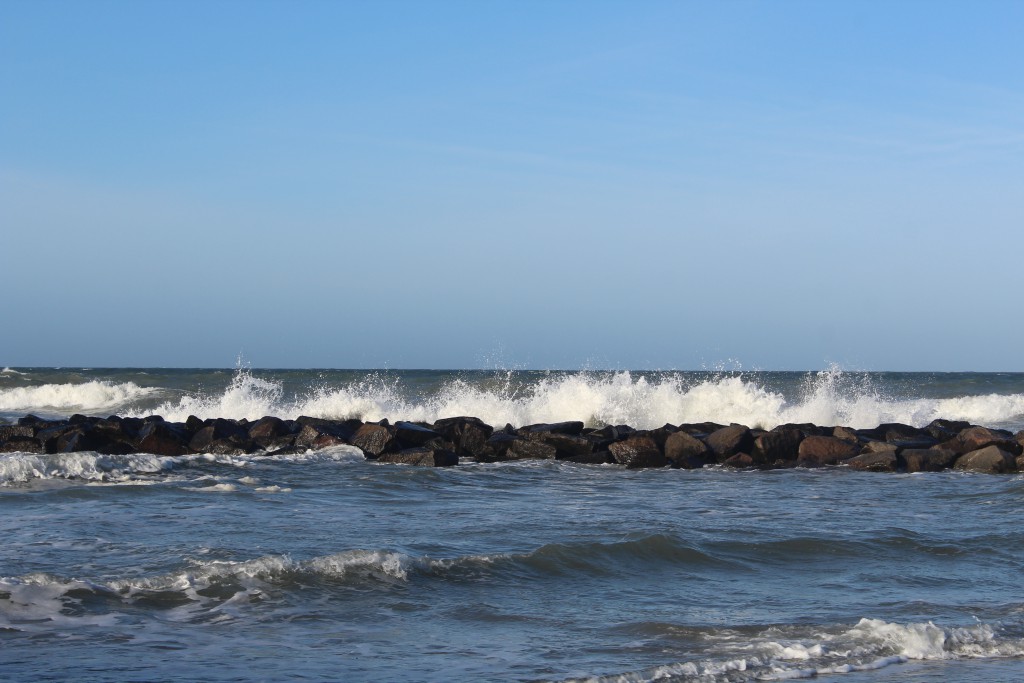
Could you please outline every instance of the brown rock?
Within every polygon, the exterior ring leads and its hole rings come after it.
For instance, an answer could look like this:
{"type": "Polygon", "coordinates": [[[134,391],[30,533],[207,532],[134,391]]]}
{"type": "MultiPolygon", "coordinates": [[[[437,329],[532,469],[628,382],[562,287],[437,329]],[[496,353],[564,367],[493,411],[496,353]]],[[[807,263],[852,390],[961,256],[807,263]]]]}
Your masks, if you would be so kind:
{"type": "Polygon", "coordinates": [[[899,450],[897,444],[881,441],[869,441],[861,445],[860,454],[871,454],[886,453],[890,452],[894,454],[899,450]]]}
{"type": "Polygon", "coordinates": [[[351,444],[361,449],[368,458],[375,458],[381,455],[394,439],[392,432],[387,426],[369,423],[361,426],[350,439],[351,444]]]}
{"type": "Polygon", "coordinates": [[[842,461],[853,457],[858,454],[858,445],[829,436],[809,436],[802,441],[799,446],[797,464],[806,467],[817,467],[836,464],[842,461]]]}
{"type": "Polygon", "coordinates": [[[866,471],[881,472],[894,472],[897,468],[897,458],[895,449],[891,450],[883,451],[872,453],[864,453],[845,460],[841,463],[854,469],[866,471]]]}
{"type": "Polygon", "coordinates": [[[639,434],[622,441],[615,442],[609,446],[609,450],[616,462],[630,469],[653,467],[662,467],[669,464],[668,460],[658,448],[654,439],[649,436],[639,434]]]}
{"type": "Polygon", "coordinates": [[[750,453],[754,447],[754,440],[749,428],[743,425],[732,425],[715,431],[706,437],[705,442],[714,455],[718,462],[723,462],[731,456],[741,452],[750,453]]]}
{"type": "Polygon", "coordinates": [[[701,468],[713,459],[713,454],[705,443],[699,439],[683,431],[677,431],[668,436],[664,445],[664,454],[674,467],[688,469],[701,468]]]}
{"type": "Polygon", "coordinates": [[[995,430],[976,426],[961,431],[953,440],[959,444],[959,452],[966,453],[982,449],[990,445],[995,445],[1002,449],[1015,455],[1021,453],[1021,444],[1015,440],[1010,432],[1003,430],[995,430]]]}
{"type": "Polygon", "coordinates": [[[952,467],[959,454],[951,450],[935,447],[928,449],[903,449],[898,456],[901,468],[909,473],[942,471],[952,467]]]}
{"type": "Polygon", "coordinates": [[[536,459],[555,459],[557,455],[557,448],[542,441],[527,439],[519,437],[513,437],[513,441],[509,445],[505,452],[505,458],[511,460],[536,459]]]}
{"type": "Polygon", "coordinates": [[[985,473],[1003,473],[1015,471],[1016,460],[1014,455],[994,445],[992,445],[967,453],[956,460],[954,468],[958,470],[985,473]]]}
{"type": "Polygon", "coordinates": [[[753,467],[755,463],[752,457],[745,453],[739,453],[729,458],[722,464],[725,466],[735,468],[746,468],[753,467]]]}

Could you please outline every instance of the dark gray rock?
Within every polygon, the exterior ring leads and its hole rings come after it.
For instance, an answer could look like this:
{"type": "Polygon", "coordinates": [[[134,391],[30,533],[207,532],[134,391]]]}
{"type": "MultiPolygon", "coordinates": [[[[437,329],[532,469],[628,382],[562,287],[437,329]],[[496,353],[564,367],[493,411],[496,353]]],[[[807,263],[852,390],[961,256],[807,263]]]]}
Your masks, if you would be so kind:
{"type": "Polygon", "coordinates": [[[443,438],[442,434],[424,425],[411,422],[400,421],[395,423],[395,436],[404,448],[409,448],[421,446],[433,440],[443,438]]]}
{"type": "Polygon", "coordinates": [[[775,429],[759,436],[755,440],[751,456],[758,465],[783,465],[794,462],[798,458],[800,443],[805,439],[805,433],[801,428],[789,427],[775,429]]]}
{"type": "Polygon", "coordinates": [[[34,437],[30,437],[15,435],[10,438],[0,442],[0,453],[8,453],[19,452],[35,454],[41,454],[46,452],[42,443],[34,437]]]}
{"type": "Polygon", "coordinates": [[[294,433],[291,428],[297,423],[290,424],[275,416],[264,416],[248,426],[248,436],[255,444],[264,449],[281,448],[285,442],[290,440],[294,442],[294,433]]]}
{"type": "Polygon", "coordinates": [[[377,462],[384,463],[404,464],[416,466],[443,467],[458,465],[458,457],[453,451],[437,450],[419,447],[384,453],[377,458],[377,462]]]}
{"type": "Polygon", "coordinates": [[[971,427],[970,423],[963,421],[954,421],[942,419],[937,419],[928,424],[924,429],[936,442],[944,442],[953,438],[962,431],[971,427]]]}
{"type": "Polygon", "coordinates": [[[538,440],[533,440],[515,436],[505,451],[505,459],[510,460],[539,459],[555,459],[557,456],[557,447],[538,440]]]}
{"type": "Polygon", "coordinates": [[[458,417],[439,420],[434,423],[434,430],[441,434],[446,440],[454,444],[456,454],[461,457],[466,457],[478,460],[487,457],[486,445],[487,441],[494,432],[494,428],[475,417],[458,417]]]}
{"type": "Polygon", "coordinates": [[[542,423],[525,426],[516,431],[521,436],[528,436],[534,433],[541,432],[563,434],[577,436],[581,434],[584,428],[584,423],[579,421],[566,421],[568,422],[550,423],[542,423]]]}
{"type": "Polygon", "coordinates": [[[205,422],[204,426],[197,430],[189,441],[189,448],[195,453],[211,452],[210,447],[214,441],[237,441],[241,443],[250,443],[247,429],[240,425],[236,421],[223,419],[213,419],[205,422]]]}
{"type": "Polygon", "coordinates": [[[179,456],[189,453],[189,448],[187,442],[187,437],[183,430],[160,419],[156,420],[146,418],[146,423],[139,432],[139,440],[137,446],[139,452],[165,456],[179,456]]]}
{"type": "Polygon", "coordinates": [[[926,449],[904,449],[898,453],[899,467],[909,473],[924,472],[936,472],[951,468],[959,455],[954,451],[936,447],[926,449]]]}

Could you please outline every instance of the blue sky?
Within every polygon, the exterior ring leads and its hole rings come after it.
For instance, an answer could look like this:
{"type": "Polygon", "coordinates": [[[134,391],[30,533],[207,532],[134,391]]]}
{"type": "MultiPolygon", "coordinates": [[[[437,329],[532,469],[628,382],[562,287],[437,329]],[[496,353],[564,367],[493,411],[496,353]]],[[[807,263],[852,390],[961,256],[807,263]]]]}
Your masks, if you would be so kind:
{"type": "Polygon", "coordinates": [[[256,367],[368,367],[697,368],[739,364],[748,369],[816,369],[833,362],[855,370],[1022,370],[1021,259],[1024,237],[1024,2],[63,2],[8,0],[0,5],[0,289],[5,295],[0,365],[231,366],[240,352],[256,367]]]}

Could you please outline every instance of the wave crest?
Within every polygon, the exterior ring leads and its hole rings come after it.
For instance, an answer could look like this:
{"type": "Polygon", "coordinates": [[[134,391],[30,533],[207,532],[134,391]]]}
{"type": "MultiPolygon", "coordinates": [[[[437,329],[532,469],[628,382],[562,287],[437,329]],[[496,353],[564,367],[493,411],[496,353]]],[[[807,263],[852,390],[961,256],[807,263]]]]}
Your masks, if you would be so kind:
{"type": "Polygon", "coordinates": [[[0,411],[50,412],[65,413],[76,411],[86,413],[115,410],[156,393],[155,389],[141,387],[132,382],[120,383],[94,380],[88,382],[73,384],[47,384],[29,387],[18,387],[0,390],[0,411]]]}

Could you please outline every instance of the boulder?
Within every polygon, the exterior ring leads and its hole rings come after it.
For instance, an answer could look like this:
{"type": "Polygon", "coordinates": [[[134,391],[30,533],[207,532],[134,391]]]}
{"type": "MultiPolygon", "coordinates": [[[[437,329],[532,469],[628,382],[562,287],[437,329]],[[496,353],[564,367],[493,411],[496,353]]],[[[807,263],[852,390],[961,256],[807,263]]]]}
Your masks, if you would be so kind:
{"type": "Polygon", "coordinates": [[[936,447],[926,449],[904,449],[898,453],[899,467],[909,473],[922,472],[933,472],[945,470],[951,468],[959,455],[954,451],[936,447]]]}
{"type": "Polygon", "coordinates": [[[676,431],[668,436],[664,445],[664,454],[674,467],[688,469],[700,468],[713,460],[713,454],[704,442],[684,431],[676,431]]]}
{"type": "Polygon", "coordinates": [[[613,443],[609,446],[609,450],[616,462],[630,469],[667,466],[669,462],[665,456],[659,449],[654,439],[642,433],[638,433],[625,440],[613,443]]]}
{"type": "Polygon", "coordinates": [[[762,465],[778,465],[794,462],[798,458],[800,443],[804,440],[805,436],[803,429],[792,427],[781,427],[756,437],[751,455],[756,463],[762,465]]]}
{"type": "Polygon", "coordinates": [[[439,420],[434,423],[434,430],[438,432],[447,440],[455,445],[455,451],[458,456],[478,459],[485,454],[486,442],[494,432],[493,428],[477,418],[473,417],[458,417],[439,420]]]}
{"type": "Polygon", "coordinates": [[[750,454],[754,446],[754,439],[748,427],[741,425],[732,425],[714,431],[705,438],[706,443],[718,462],[723,462],[730,457],[741,452],[750,454]]]}
{"type": "Polygon", "coordinates": [[[678,426],[678,431],[683,431],[694,436],[705,436],[715,432],[726,427],[726,425],[710,422],[703,422],[701,423],[685,423],[678,426]]]}
{"type": "Polygon", "coordinates": [[[187,454],[189,450],[185,433],[177,427],[165,422],[161,419],[157,420],[146,418],[145,424],[139,432],[139,438],[136,449],[140,452],[165,456],[178,456],[187,454]]]}
{"type": "Polygon", "coordinates": [[[538,440],[556,449],[556,459],[567,459],[586,456],[594,452],[596,443],[584,436],[577,436],[559,433],[541,433],[537,435],[531,435],[530,440],[538,440]]]}
{"type": "Polygon", "coordinates": [[[797,464],[804,467],[818,467],[837,464],[842,461],[857,456],[860,447],[856,444],[829,436],[809,436],[799,444],[797,464]]]}
{"type": "Polygon", "coordinates": [[[975,426],[963,430],[954,438],[953,442],[959,445],[952,450],[957,450],[962,453],[967,453],[985,448],[990,445],[994,445],[1015,455],[1021,454],[1021,444],[1015,440],[1012,434],[1005,430],[998,430],[975,426]]]}
{"type": "Polygon", "coordinates": [[[831,436],[832,436],[841,440],[853,443],[858,443],[860,439],[859,435],[853,430],[849,428],[841,426],[833,427],[831,436]]]}
{"type": "Polygon", "coordinates": [[[900,449],[896,444],[882,441],[868,441],[860,447],[860,454],[873,454],[890,452],[896,454],[900,449]]]}
{"type": "Polygon", "coordinates": [[[877,452],[864,453],[842,461],[841,464],[846,465],[853,469],[876,472],[892,472],[896,471],[898,466],[896,449],[877,452]]]}
{"type": "Polygon", "coordinates": [[[878,426],[877,430],[881,435],[882,440],[889,442],[907,441],[919,439],[922,437],[930,437],[924,430],[908,425],[900,423],[885,423],[878,426]]]}
{"type": "Polygon", "coordinates": [[[189,442],[189,448],[195,453],[211,452],[210,447],[213,442],[229,440],[233,441],[237,440],[241,443],[249,443],[248,432],[245,427],[239,425],[236,421],[218,418],[206,421],[203,426],[195,432],[189,442]]]}
{"type": "Polygon", "coordinates": [[[248,426],[248,438],[261,448],[268,450],[275,450],[285,446],[286,444],[293,443],[295,434],[293,430],[297,423],[287,422],[275,416],[265,416],[254,422],[248,426]]]}
{"type": "Polygon", "coordinates": [[[395,423],[395,436],[403,447],[409,448],[422,446],[435,439],[442,439],[442,434],[422,424],[400,421],[395,423]]]}
{"type": "Polygon", "coordinates": [[[923,430],[938,442],[942,442],[947,441],[953,438],[962,431],[971,427],[970,423],[965,421],[954,421],[942,419],[937,419],[928,424],[923,430]]]}
{"type": "Polygon", "coordinates": [[[563,434],[577,436],[581,434],[585,426],[583,422],[577,421],[566,421],[568,422],[550,423],[544,423],[529,425],[521,428],[516,432],[521,436],[528,436],[533,433],[538,432],[543,432],[563,434]]]}
{"type": "Polygon", "coordinates": [[[725,466],[735,468],[746,468],[753,467],[755,463],[752,457],[745,453],[740,453],[732,456],[722,463],[725,466]]]}
{"type": "Polygon", "coordinates": [[[1014,455],[994,445],[990,445],[968,453],[958,458],[954,464],[955,469],[965,471],[985,473],[1003,473],[1015,471],[1016,465],[1016,459],[1014,455]]]}
{"type": "Polygon", "coordinates": [[[382,454],[377,458],[377,462],[403,464],[418,466],[441,467],[453,466],[458,464],[458,457],[454,452],[445,450],[436,450],[420,447],[416,447],[382,454]]]}
{"type": "Polygon", "coordinates": [[[513,437],[505,451],[505,459],[510,460],[537,459],[555,459],[557,456],[557,448],[542,441],[534,440],[518,437],[513,437]]]}
{"type": "Polygon", "coordinates": [[[385,452],[394,439],[391,429],[384,425],[368,423],[362,425],[350,438],[349,443],[361,449],[368,458],[376,458],[385,452]]]}

